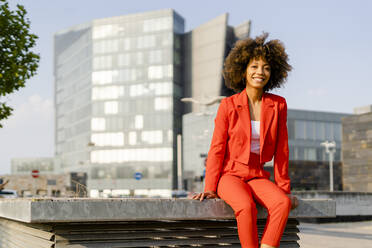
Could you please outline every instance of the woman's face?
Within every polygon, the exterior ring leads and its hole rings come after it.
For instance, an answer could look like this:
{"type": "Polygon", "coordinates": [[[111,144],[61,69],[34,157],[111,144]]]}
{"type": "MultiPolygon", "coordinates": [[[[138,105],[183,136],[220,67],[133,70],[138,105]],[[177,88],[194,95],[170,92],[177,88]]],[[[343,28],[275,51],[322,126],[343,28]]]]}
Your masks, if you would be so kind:
{"type": "Polygon", "coordinates": [[[265,59],[261,58],[257,58],[259,59],[251,59],[247,66],[246,71],[246,87],[249,88],[263,89],[266,84],[268,83],[270,76],[271,70],[270,66],[265,59]]]}

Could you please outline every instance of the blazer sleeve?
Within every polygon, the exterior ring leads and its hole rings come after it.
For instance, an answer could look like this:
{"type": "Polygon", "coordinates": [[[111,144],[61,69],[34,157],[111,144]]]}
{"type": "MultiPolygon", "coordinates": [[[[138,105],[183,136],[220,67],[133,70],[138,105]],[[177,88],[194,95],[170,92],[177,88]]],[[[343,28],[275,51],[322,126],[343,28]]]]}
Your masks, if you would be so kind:
{"type": "Polygon", "coordinates": [[[206,166],[205,183],[204,192],[208,191],[212,191],[216,192],[217,186],[220,176],[223,164],[228,136],[228,123],[227,108],[226,99],[222,99],[219,107],[217,113],[215,120],[215,125],[212,139],[210,147],[208,154],[206,166]]]}
{"type": "Polygon", "coordinates": [[[279,112],[277,140],[274,158],[274,174],[275,182],[286,194],[290,194],[290,179],[288,173],[289,154],[288,141],[287,118],[287,105],[285,99],[284,102],[280,103],[279,108],[279,112]]]}

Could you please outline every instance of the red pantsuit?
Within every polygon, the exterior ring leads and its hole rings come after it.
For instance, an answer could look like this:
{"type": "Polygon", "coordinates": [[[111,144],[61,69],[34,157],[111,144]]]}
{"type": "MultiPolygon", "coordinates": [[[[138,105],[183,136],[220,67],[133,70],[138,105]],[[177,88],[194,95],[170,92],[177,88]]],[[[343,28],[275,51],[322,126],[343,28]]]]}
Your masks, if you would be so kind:
{"type": "Polygon", "coordinates": [[[239,237],[241,244],[243,248],[258,248],[258,241],[256,221],[257,216],[256,202],[268,209],[268,216],[261,243],[278,247],[283,232],[286,224],[291,206],[290,198],[285,194],[290,194],[290,180],[288,176],[288,162],[289,152],[288,148],[287,115],[287,108],[285,98],[269,93],[263,93],[261,105],[260,134],[260,154],[251,153],[251,123],[248,102],[248,97],[244,89],[242,92],[226,98],[221,101],[215,121],[215,126],[206,166],[205,187],[204,191],[213,191],[233,208],[237,220],[239,237]],[[270,173],[262,169],[264,163],[272,160],[274,156],[274,172],[275,184],[269,180],[270,173]]]}

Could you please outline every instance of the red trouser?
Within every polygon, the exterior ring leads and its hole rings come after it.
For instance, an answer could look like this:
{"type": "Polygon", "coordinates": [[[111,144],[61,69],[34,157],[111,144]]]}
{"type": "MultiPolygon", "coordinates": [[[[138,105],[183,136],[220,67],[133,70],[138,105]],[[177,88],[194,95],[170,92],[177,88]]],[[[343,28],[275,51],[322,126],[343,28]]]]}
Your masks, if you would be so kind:
{"type": "Polygon", "coordinates": [[[274,183],[264,177],[251,178],[251,173],[247,169],[252,167],[253,171],[263,170],[260,166],[257,159],[251,159],[248,166],[239,163],[234,165],[233,171],[224,171],[218,183],[217,192],[218,196],[231,206],[235,213],[237,223],[240,242],[243,248],[258,248],[257,217],[256,201],[268,210],[268,215],[266,224],[260,244],[265,244],[276,247],[279,247],[280,240],[285,228],[291,207],[291,202],[288,196],[274,183]],[[248,178],[246,176],[250,174],[248,178]]]}

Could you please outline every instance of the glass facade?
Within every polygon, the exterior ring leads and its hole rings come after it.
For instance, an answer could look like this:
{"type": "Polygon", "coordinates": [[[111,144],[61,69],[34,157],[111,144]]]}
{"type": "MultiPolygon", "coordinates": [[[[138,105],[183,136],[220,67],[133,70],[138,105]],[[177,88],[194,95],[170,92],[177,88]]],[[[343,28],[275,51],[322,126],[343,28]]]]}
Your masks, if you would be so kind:
{"type": "MultiPolygon", "coordinates": [[[[289,140],[290,160],[311,161],[328,161],[328,156],[325,152],[325,148],[321,146],[321,143],[327,140],[336,142],[335,162],[341,160],[341,118],[348,115],[344,114],[310,111],[288,109],[287,121],[289,140]]],[[[209,107],[207,112],[214,114],[209,115],[198,115],[192,112],[183,116],[183,136],[184,143],[183,147],[184,159],[184,166],[187,177],[198,176],[202,176],[204,172],[204,161],[209,149],[214,127],[214,120],[218,105],[219,104],[209,107]]]]}
{"type": "Polygon", "coordinates": [[[328,161],[328,156],[325,152],[325,148],[319,144],[325,141],[336,141],[336,146],[335,161],[341,161],[341,152],[342,130],[341,118],[348,115],[342,114],[310,111],[288,110],[288,122],[287,120],[289,137],[290,159],[293,160],[322,161],[328,161]]]}
{"type": "Polygon", "coordinates": [[[89,181],[109,179],[134,179],[134,173],[140,173],[143,177],[132,187],[141,189],[141,182],[156,178],[161,179],[158,184],[154,183],[153,188],[171,188],[176,150],[175,135],[181,132],[181,113],[178,102],[183,93],[179,90],[181,82],[175,78],[180,74],[180,65],[174,64],[175,56],[179,49],[175,44],[177,33],[184,33],[184,20],[172,10],[163,10],[145,13],[95,20],[84,27],[78,26],[55,35],[56,62],[55,66],[56,102],[56,154],[61,160],[61,168],[67,171],[80,170],[89,172],[89,181]]]}

